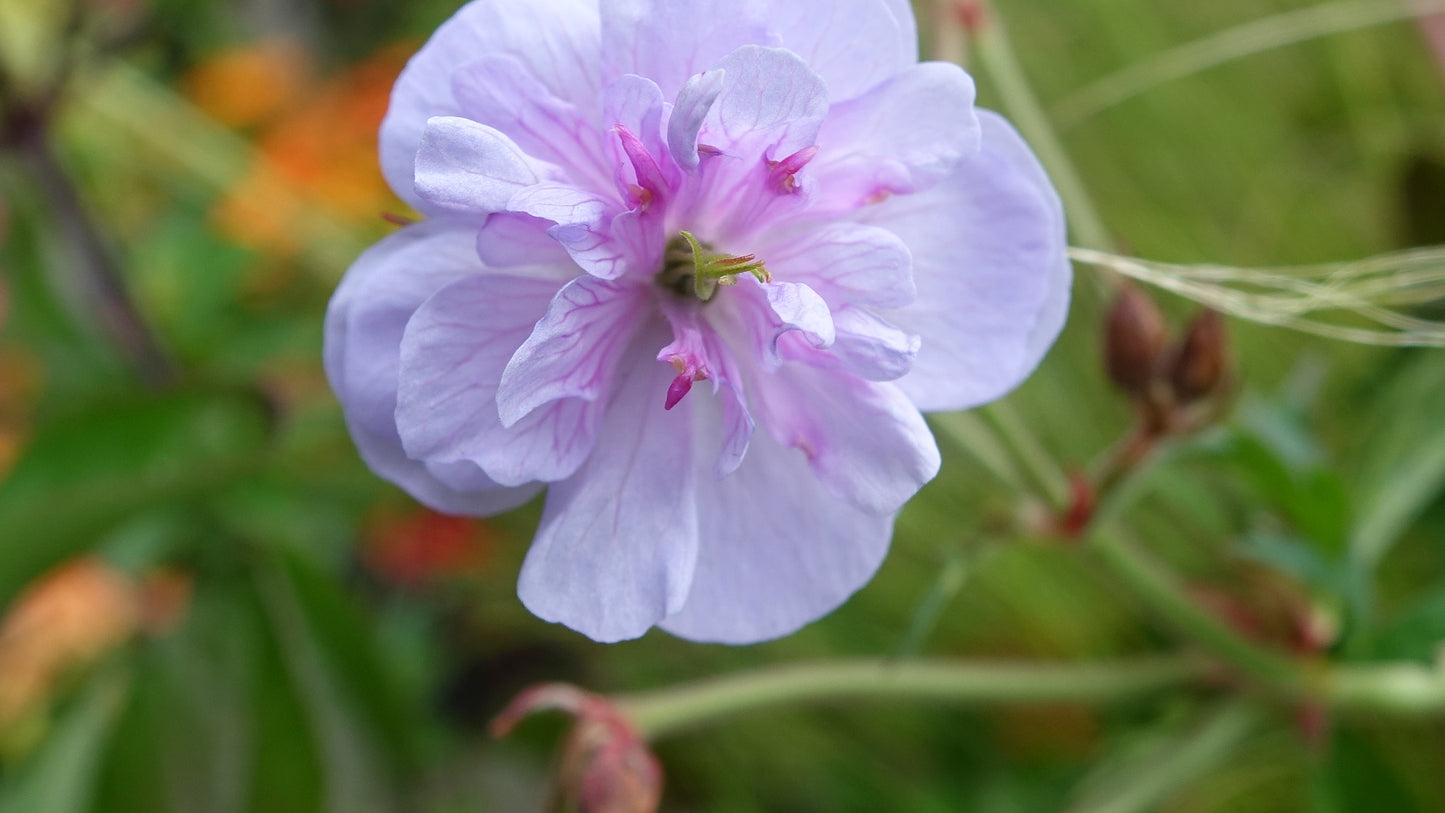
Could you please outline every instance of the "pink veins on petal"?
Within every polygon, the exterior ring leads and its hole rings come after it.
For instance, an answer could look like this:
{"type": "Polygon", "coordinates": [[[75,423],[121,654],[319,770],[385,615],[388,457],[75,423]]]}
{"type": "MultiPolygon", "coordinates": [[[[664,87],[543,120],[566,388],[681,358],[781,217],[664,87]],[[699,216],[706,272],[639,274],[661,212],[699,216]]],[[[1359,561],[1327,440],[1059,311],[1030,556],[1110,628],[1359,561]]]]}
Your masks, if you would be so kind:
{"type": "Polygon", "coordinates": [[[919,62],[911,5],[901,0],[793,0],[787,3],[725,3],[718,0],[473,0],[440,28],[399,77],[381,134],[382,167],[395,192],[428,218],[391,236],[357,260],[333,298],[326,324],[326,367],[361,455],[372,468],[439,511],[485,515],[513,507],[548,488],[543,518],[519,579],[519,596],[532,612],[606,642],[636,637],[654,626],[697,640],[741,643],[784,635],[832,610],[872,576],[887,549],[895,512],[939,469],[939,453],[919,410],[963,409],[992,400],[1018,384],[1036,366],[1062,326],[1070,283],[1062,210],[1038,162],[1006,121],[973,107],[973,82],[959,66],[919,62]]]}

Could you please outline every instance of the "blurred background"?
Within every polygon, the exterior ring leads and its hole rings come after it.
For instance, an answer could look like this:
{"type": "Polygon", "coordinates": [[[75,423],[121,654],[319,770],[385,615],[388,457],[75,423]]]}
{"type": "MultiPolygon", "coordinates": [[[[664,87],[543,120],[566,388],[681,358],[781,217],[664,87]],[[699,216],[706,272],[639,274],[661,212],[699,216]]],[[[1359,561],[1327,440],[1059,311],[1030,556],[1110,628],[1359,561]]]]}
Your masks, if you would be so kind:
{"type": "MultiPolygon", "coordinates": [[[[394,228],[381,213],[405,213],[378,173],[374,139],[395,75],[457,0],[0,0],[0,768],[3,813],[522,811],[541,809],[563,718],[538,718],[499,742],[484,727],[520,688],[559,679],[605,693],[640,691],[751,666],[843,655],[994,657],[1073,662],[1179,650],[1180,640],[1080,548],[1044,531],[1079,507],[1082,473],[1107,472],[1136,425],[1137,404],[1111,384],[1101,352],[1109,297],[1084,266],[1067,335],[1028,384],[994,408],[938,419],[945,471],[906,510],[882,573],[839,612],[782,641],[741,649],[692,644],[660,633],[606,648],[528,615],[515,597],[515,579],[540,508],[480,521],[434,515],[375,477],[358,460],[320,368],[322,316],[330,293],[358,251],[394,228]]],[[[1156,260],[1266,266],[1352,260],[1445,238],[1445,4],[1360,0],[1323,6],[1297,0],[1000,0],[983,25],[1005,21],[1014,52],[1119,251],[1156,260]],[[1118,73],[1204,39],[1206,58],[1183,75],[1138,70],[1119,95],[1118,73]]],[[[1259,643],[1306,659],[1435,661],[1445,636],[1445,362],[1440,350],[1372,348],[1230,319],[1228,368],[1205,421],[1163,443],[1137,477],[1124,519],[1140,541],[1187,579],[1198,602],[1259,643]]],[[[1337,719],[1305,707],[1239,733],[1177,784],[1141,797],[1131,791],[1209,718],[1213,696],[1182,692],[1102,709],[1067,706],[957,709],[869,702],[771,711],[694,729],[658,742],[669,811],[1445,811],[1445,726],[1434,720],[1337,719]]],[[[920,3],[925,53],[975,58],[948,16],[920,3]]],[[[1198,314],[1196,303],[1157,294],[1171,337],[1198,314]]],[[[1004,106],[998,74],[974,64],[984,107],[1004,106]]]]}

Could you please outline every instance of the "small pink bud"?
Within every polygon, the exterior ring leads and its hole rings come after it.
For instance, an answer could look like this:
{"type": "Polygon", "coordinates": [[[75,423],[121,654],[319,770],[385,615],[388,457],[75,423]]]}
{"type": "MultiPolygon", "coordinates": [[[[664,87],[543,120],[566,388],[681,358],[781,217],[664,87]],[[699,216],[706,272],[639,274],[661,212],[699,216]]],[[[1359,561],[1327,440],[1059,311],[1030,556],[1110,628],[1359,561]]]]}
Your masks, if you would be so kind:
{"type": "Polygon", "coordinates": [[[566,684],[545,684],[525,690],[494,720],[491,727],[494,736],[505,736],[522,719],[537,711],[558,710],[575,715],[577,722],[565,740],[554,779],[555,809],[576,810],[580,813],[655,813],[660,803],[663,780],[661,765],[627,718],[607,699],[566,684]]]}

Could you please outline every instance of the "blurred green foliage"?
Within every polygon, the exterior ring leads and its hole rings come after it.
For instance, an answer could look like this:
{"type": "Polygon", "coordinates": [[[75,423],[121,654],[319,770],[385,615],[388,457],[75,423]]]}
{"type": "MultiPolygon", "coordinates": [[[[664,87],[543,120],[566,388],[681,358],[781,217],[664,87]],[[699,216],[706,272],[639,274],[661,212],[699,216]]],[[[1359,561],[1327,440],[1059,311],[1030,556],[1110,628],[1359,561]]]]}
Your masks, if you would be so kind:
{"type": "MultiPolygon", "coordinates": [[[[358,462],[320,371],[320,326],[327,299],[351,255],[387,228],[374,215],[402,204],[372,197],[375,158],[331,167],[315,156],[372,142],[364,128],[316,146],[303,107],[368,111],[385,98],[386,48],[413,49],[456,2],[177,0],[79,5],[99,21],[31,36],[76,37],[74,76],[56,103],[49,138],[172,369],[166,385],[146,388],[102,326],[75,251],[18,151],[0,152],[0,267],[5,303],[0,349],[0,587],[0,606],[75,555],[96,554],[134,585],[143,605],[156,572],[185,584],[172,625],[138,623],[126,640],[53,674],[22,716],[0,719],[0,808],[4,813],[532,810],[541,805],[557,721],[528,722],[511,741],[491,742],[482,726],[522,686],[567,679],[600,692],[635,691],[754,665],[850,654],[921,654],[1077,660],[1176,649],[1180,642],[1078,548],[1016,534],[1019,516],[1045,510],[1013,449],[1034,443],[1057,478],[1100,459],[1131,427],[1129,405],[1109,389],[1098,356],[1102,297],[1084,268],[1069,328],[1041,370],[1009,399],[944,438],[945,469],[900,518],[893,552],[877,578],[841,610],[790,638],[741,650],[697,645],[659,634],[605,648],[525,614],[512,587],[538,508],[448,530],[471,557],[427,559],[432,521],[358,462]],[[301,51],[295,100],[231,123],[205,94],[256,67],[255,51],[282,38],[301,51]]],[[[1445,362],[1439,352],[1372,350],[1231,322],[1241,395],[1228,421],[1168,447],[1131,489],[1125,522],[1204,594],[1255,617],[1264,636],[1296,610],[1319,625],[1324,655],[1347,660],[1438,658],[1445,631],[1445,362]]],[[[1211,698],[1180,694],[1100,712],[1076,708],[954,710],[861,704],[751,716],[661,741],[669,810],[768,811],[1445,811],[1445,728],[1436,722],[1331,719],[1317,737],[1308,723],[1282,715],[1142,808],[1134,795],[1171,756],[1238,723],[1211,698]]],[[[1127,251],[1158,260],[1273,265],[1348,259],[1445,239],[1445,75],[1412,22],[1398,22],[1261,53],[1156,88],[1060,132],[1110,230],[1127,251]]],[[[1309,5],[1298,0],[1161,3],[1144,0],[1005,0],[998,7],[1029,78],[1046,106],[1135,61],[1236,24],[1309,5]]],[[[0,0],[7,15],[62,4],[0,0]]],[[[1194,306],[1160,298],[1178,326],[1194,306]]],[[[981,73],[981,103],[1002,104],[981,73]]]]}

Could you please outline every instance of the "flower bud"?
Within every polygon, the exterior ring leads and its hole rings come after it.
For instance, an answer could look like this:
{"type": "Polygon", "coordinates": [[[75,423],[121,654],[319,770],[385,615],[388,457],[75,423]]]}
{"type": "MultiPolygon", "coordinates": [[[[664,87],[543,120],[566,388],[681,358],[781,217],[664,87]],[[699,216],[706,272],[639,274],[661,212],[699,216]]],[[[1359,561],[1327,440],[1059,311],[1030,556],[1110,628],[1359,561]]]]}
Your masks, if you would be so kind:
{"type": "Polygon", "coordinates": [[[1214,393],[1225,379],[1226,336],[1223,318],[1217,311],[1205,309],[1191,322],[1173,355],[1169,373],[1169,380],[1179,401],[1186,404],[1214,393]]]}
{"type": "Polygon", "coordinates": [[[1155,375],[1166,341],[1166,325],[1157,307],[1147,295],[1131,284],[1121,288],[1106,317],[1104,350],[1106,370],[1112,382],[1124,392],[1136,397],[1144,394],[1155,375]]]}
{"type": "Polygon", "coordinates": [[[523,718],[537,711],[558,710],[573,714],[578,721],[565,740],[557,769],[553,810],[574,810],[580,813],[655,813],[660,803],[663,780],[661,765],[623,713],[607,699],[564,684],[545,684],[524,691],[492,722],[492,731],[497,736],[504,736],[523,718]]]}
{"type": "Polygon", "coordinates": [[[569,738],[560,773],[563,794],[573,800],[579,813],[655,813],[661,801],[662,767],[643,741],[626,729],[619,729],[612,720],[583,716],[569,738]]]}

